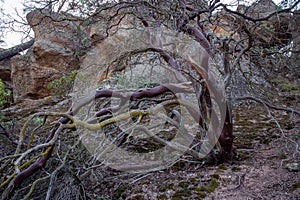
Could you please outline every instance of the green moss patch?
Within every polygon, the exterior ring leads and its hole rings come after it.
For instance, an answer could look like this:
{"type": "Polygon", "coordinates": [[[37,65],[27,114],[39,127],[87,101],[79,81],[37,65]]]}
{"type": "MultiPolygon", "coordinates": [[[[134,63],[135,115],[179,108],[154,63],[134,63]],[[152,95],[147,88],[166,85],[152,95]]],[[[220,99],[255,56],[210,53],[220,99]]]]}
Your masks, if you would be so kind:
{"type": "Polygon", "coordinates": [[[112,199],[119,199],[121,197],[126,197],[126,194],[123,193],[126,191],[127,187],[124,185],[122,185],[118,187],[115,191],[113,195],[112,199]]]}
{"type": "Polygon", "coordinates": [[[298,183],[294,183],[292,186],[291,191],[294,191],[298,189],[299,187],[300,189],[300,182],[296,182],[298,183]]]}
{"type": "Polygon", "coordinates": [[[219,179],[221,177],[217,174],[212,174],[211,177],[215,179],[219,179]]]}
{"type": "Polygon", "coordinates": [[[212,179],[206,184],[205,185],[194,189],[198,195],[206,192],[207,193],[211,193],[215,191],[215,189],[219,187],[219,184],[216,179],[212,178],[214,179],[212,179]]]}
{"type": "Polygon", "coordinates": [[[180,200],[186,198],[191,197],[192,194],[190,190],[188,189],[182,189],[184,190],[180,190],[174,193],[172,197],[172,200],[180,200]]]}
{"type": "Polygon", "coordinates": [[[232,171],[237,172],[241,171],[241,168],[236,166],[234,166],[233,168],[232,166],[232,171]]]}
{"type": "Polygon", "coordinates": [[[293,91],[298,90],[298,85],[296,84],[286,83],[282,83],[284,84],[280,84],[280,88],[284,91],[293,91]]]}
{"type": "Polygon", "coordinates": [[[209,188],[208,186],[206,189],[206,190],[209,194],[210,193],[214,192],[217,187],[218,189],[219,183],[214,179],[213,178],[210,182],[209,188]]]}
{"type": "Polygon", "coordinates": [[[201,198],[205,198],[206,197],[206,193],[201,191],[198,191],[197,194],[197,196],[201,198]]]}
{"type": "Polygon", "coordinates": [[[183,182],[179,182],[178,185],[180,187],[184,188],[188,188],[190,184],[189,182],[181,181],[183,182]]]}

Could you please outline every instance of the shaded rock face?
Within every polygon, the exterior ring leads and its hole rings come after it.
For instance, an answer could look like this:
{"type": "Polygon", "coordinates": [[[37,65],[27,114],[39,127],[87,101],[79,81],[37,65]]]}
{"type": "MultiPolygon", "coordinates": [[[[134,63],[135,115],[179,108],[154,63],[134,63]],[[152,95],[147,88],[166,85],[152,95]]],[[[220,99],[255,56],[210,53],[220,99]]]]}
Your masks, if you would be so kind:
{"type": "Polygon", "coordinates": [[[250,6],[248,7],[242,6],[238,8],[238,11],[246,14],[254,18],[262,18],[267,16],[273,12],[276,11],[277,7],[275,3],[271,0],[259,0],[259,1],[254,3],[250,6]]]}
{"type": "Polygon", "coordinates": [[[10,59],[5,59],[1,61],[0,64],[0,79],[5,82],[10,83],[11,81],[11,66],[10,59]]]}
{"type": "Polygon", "coordinates": [[[292,28],[293,42],[296,50],[299,51],[300,47],[300,33],[299,35],[300,29],[300,11],[295,11],[294,15],[293,16],[292,21],[294,22],[292,28]]]}
{"type": "MultiPolygon", "coordinates": [[[[288,13],[279,13],[271,17],[267,20],[260,21],[255,23],[238,16],[229,14],[225,11],[222,11],[216,15],[223,30],[222,29],[220,33],[219,27],[213,26],[214,32],[219,36],[223,34],[228,36],[236,31],[234,37],[239,39],[248,36],[238,31],[244,29],[243,25],[251,32],[252,36],[252,45],[267,48],[271,46],[276,46],[282,47],[289,44],[294,36],[293,35],[297,26],[297,21],[295,20],[295,16],[288,13]]],[[[244,5],[240,5],[237,7],[237,11],[242,14],[253,19],[259,19],[267,17],[271,14],[275,12],[279,9],[277,5],[271,0],[261,0],[256,2],[249,6],[244,5]]]]}
{"type": "Polygon", "coordinates": [[[25,98],[34,99],[39,99],[50,95],[50,92],[47,88],[48,83],[75,69],[79,69],[79,64],[77,56],[78,46],[80,43],[80,37],[78,29],[75,22],[64,20],[72,16],[66,16],[55,13],[48,13],[37,10],[27,14],[27,20],[32,27],[35,35],[35,41],[33,47],[24,55],[17,55],[11,59],[11,77],[13,86],[14,100],[16,102],[25,98]]]}
{"type": "MultiPolygon", "coordinates": [[[[291,34],[293,27],[295,23],[293,19],[294,17],[289,14],[281,13],[271,17],[269,21],[263,21],[261,26],[257,27],[253,33],[255,39],[254,43],[264,47],[268,47],[274,45],[286,45],[290,42],[292,38],[292,34],[291,34]]],[[[263,18],[268,16],[278,10],[278,6],[271,0],[261,0],[254,3],[249,7],[241,5],[242,6],[238,6],[237,11],[255,19],[256,18],[263,18]]]]}
{"type": "Polygon", "coordinates": [[[51,95],[47,88],[47,84],[56,78],[57,78],[64,72],[53,68],[45,67],[41,66],[37,64],[34,58],[33,52],[30,52],[23,56],[16,56],[12,58],[12,70],[11,74],[13,83],[13,87],[14,99],[15,102],[26,98],[33,99],[37,99],[45,97],[51,95]]]}
{"type": "MultiPolygon", "coordinates": [[[[292,37],[293,44],[289,46],[291,46],[292,52],[289,60],[289,64],[288,66],[293,72],[292,76],[296,77],[300,77],[300,57],[298,52],[300,51],[300,33],[299,35],[300,29],[300,11],[295,11],[293,15],[293,20],[292,18],[291,23],[293,23],[293,25],[291,29],[292,37]]],[[[297,83],[299,88],[300,88],[300,82],[299,78],[298,79],[297,83]]]]}

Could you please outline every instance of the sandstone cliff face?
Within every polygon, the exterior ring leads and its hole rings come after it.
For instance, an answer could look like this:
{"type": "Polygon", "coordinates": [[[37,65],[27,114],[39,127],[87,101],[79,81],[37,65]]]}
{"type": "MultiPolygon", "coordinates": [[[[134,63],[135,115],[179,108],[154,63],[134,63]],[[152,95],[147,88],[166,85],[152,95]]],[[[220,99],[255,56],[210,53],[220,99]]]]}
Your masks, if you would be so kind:
{"type": "Polygon", "coordinates": [[[35,99],[39,99],[50,95],[50,92],[47,88],[47,84],[55,79],[60,77],[64,74],[66,74],[75,69],[79,69],[79,64],[77,56],[78,46],[80,43],[80,37],[78,29],[75,23],[65,20],[65,19],[71,16],[65,16],[53,13],[42,12],[37,10],[27,14],[27,20],[34,30],[35,40],[33,47],[24,55],[20,55],[16,56],[11,59],[11,77],[13,86],[14,100],[16,102],[25,98],[35,99]]]}

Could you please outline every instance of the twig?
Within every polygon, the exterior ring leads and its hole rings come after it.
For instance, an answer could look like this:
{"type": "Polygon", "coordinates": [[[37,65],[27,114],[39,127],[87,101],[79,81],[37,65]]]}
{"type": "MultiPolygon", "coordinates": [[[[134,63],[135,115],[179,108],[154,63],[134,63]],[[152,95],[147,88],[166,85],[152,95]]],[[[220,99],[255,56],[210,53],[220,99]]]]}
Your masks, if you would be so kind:
{"type": "Polygon", "coordinates": [[[147,173],[147,174],[140,176],[139,174],[140,177],[135,179],[128,184],[133,184],[140,180],[149,176],[153,174],[151,171],[150,173],[147,173]]]}
{"type": "MultiPolygon", "coordinates": [[[[51,197],[51,193],[55,179],[56,175],[65,165],[67,157],[68,156],[70,151],[73,148],[69,148],[66,154],[65,155],[63,160],[60,166],[55,169],[52,173],[50,177],[49,186],[47,191],[45,200],[49,200],[51,197]]],[[[79,140],[78,140],[76,144],[77,144],[79,140]]]]}
{"type": "Polygon", "coordinates": [[[34,190],[37,183],[50,177],[51,176],[45,176],[47,177],[40,178],[34,181],[30,189],[30,190],[22,200],[26,200],[30,197],[34,190]]]}
{"type": "Polygon", "coordinates": [[[297,110],[289,107],[283,107],[275,106],[270,103],[258,98],[251,96],[244,96],[242,97],[238,97],[233,99],[237,101],[248,100],[253,100],[262,104],[270,108],[277,110],[287,111],[292,113],[292,114],[294,113],[298,115],[300,115],[300,111],[297,110]]]}

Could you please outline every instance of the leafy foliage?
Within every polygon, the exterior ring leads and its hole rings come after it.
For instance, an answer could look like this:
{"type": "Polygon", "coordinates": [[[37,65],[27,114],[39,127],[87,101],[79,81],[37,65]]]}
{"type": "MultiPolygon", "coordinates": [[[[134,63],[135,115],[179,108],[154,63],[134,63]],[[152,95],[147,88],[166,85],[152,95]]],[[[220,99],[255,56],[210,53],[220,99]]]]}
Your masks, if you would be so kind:
{"type": "Polygon", "coordinates": [[[112,86],[113,84],[116,89],[133,88],[150,88],[159,85],[159,83],[155,80],[147,79],[144,77],[129,77],[123,74],[117,74],[114,76],[110,77],[110,83],[112,86]]]}
{"type": "Polygon", "coordinates": [[[72,88],[74,83],[75,78],[77,74],[77,70],[72,70],[68,75],[64,75],[60,78],[54,80],[47,85],[47,87],[54,95],[63,96],[67,94],[72,88]]]}
{"type": "Polygon", "coordinates": [[[8,91],[5,90],[5,86],[1,79],[0,80],[0,107],[4,106],[7,102],[8,104],[8,102],[7,98],[11,95],[11,91],[10,90],[8,91]]]}
{"type": "MultiPolygon", "coordinates": [[[[11,95],[11,91],[10,90],[6,90],[5,87],[5,86],[1,79],[0,80],[0,108],[2,108],[9,102],[8,100],[11,95]]],[[[8,122],[4,124],[1,123],[2,121],[3,123],[4,116],[1,110],[0,111],[0,120],[1,125],[4,125],[6,127],[10,127],[12,126],[12,122],[8,122]]]]}

